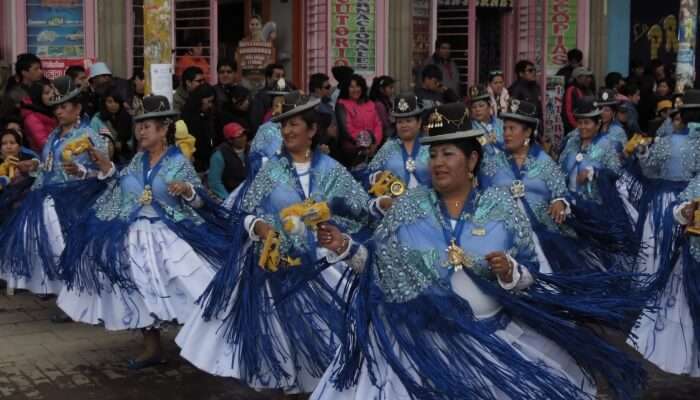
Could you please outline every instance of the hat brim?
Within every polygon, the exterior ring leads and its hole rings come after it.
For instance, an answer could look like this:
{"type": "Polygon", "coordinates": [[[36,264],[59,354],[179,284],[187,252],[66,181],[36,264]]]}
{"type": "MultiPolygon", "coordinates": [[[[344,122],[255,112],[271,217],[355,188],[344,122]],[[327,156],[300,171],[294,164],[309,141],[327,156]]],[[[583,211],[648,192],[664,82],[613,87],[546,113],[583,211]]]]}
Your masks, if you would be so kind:
{"type": "Polygon", "coordinates": [[[490,95],[488,94],[482,94],[484,95],[477,96],[469,99],[470,103],[473,103],[479,101],[487,101],[487,103],[490,99],[490,95]]]}
{"type": "Polygon", "coordinates": [[[597,110],[587,113],[574,113],[574,118],[577,119],[592,118],[596,117],[601,116],[602,112],[601,110],[597,110]]]}
{"type": "Polygon", "coordinates": [[[674,116],[680,112],[681,110],[678,108],[672,108],[669,113],[670,116],[674,116]]]}
{"type": "Polygon", "coordinates": [[[291,93],[291,91],[277,91],[269,90],[271,91],[266,91],[266,95],[267,94],[271,96],[285,96],[291,93]]]}
{"type": "Polygon", "coordinates": [[[133,117],[134,122],[137,122],[150,119],[156,119],[174,117],[178,116],[178,112],[172,110],[167,111],[162,111],[156,112],[146,113],[133,117]]]}
{"type": "Polygon", "coordinates": [[[596,106],[601,107],[606,107],[617,106],[621,103],[618,101],[607,101],[603,102],[595,102],[596,106]]]}
{"type": "Polygon", "coordinates": [[[418,107],[412,111],[404,113],[398,113],[392,112],[391,115],[394,118],[405,118],[409,117],[418,116],[422,114],[426,110],[422,108],[418,107]]]}
{"type": "Polygon", "coordinates": [[[421,144],[435,144],[463,139],[474,138],[484,135],[484,133],[482,130],[474,129],[464,131],[459,131],[451,133],[431,136],[423,136],[419,139],[421,144]]]}
{"type": "Polygon", "coordinates": [[[539,124],[539,120],[537,118],[529,117],[523,115],[512,113],[502,113],[497,116],[502,120],[512,120],[526,123],[531,124],[535,124],[535,125],[539,124]]]}
{"type": "Polygon", "coordinates": [[[307,103],[297,106],[289,111],[282,113],[276,116],[272,117],[271,122],[281,122],[304,112],[314,108],[320,104],[321,100],[317,98],[309,100],[307,103]]]}
{"type": "Polygon", "coordinates": [[[74,89],[74,90],[70,92],[64,96],[60,96],[58,99],[49,101],[48,104],[49,107],[54,107],[79,97],[81,92],[80,89],[74,89]]]}
{"type": "Polygon", "coordinates": [[[678,107],[680,110],[685,109],[693,109],[700,108],[700,104],[688,103],[690,104],[683,104],[678,107]]]}

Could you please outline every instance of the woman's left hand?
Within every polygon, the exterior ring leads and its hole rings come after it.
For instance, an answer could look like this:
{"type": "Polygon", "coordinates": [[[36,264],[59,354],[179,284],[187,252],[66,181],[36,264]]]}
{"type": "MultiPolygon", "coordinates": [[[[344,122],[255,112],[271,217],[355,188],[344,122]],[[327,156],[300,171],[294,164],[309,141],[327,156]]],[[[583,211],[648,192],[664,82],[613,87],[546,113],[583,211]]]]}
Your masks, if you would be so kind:
{"type": "Polygon", "coordinates": [[[84,173],[83,172],[75,162],[69,161],[63,163],[63,168],[65,172],[69,175],[78,177],[82,177],[84,173]]]}
{"type": "Polygon", "coordinates": [[[494,273],[498,276],[499,280],[506,284],[512,282],[513,278],[513,266],[510,260],[507,255],[503,252],[493,252],[486,255],[485,258],[494,273]]]}
{"type": "Polygon", "coordinates": [[[173,182],[168,185],[168,192],[173,196],[178,196],[186,198],[191,198],[194,194],[192,190],[191,186],[183,182],[173,182]]]}
{"type": "Polygon", "coordinates": [[[556,224],[561,224],[565,221],[567,216],[566,211],[567,207],[565,202],[561,200],[557,200],[550,205],[549,209],[549,213],[556,224]]]}
{"type": "Polygon", "coordinates": [[[344,253],[347,249],[347,239],[337,227],[331,224],[325,223],[321,223],[317,232],[318,243],[323,247],[334,252],[339,255],[344,253]]]}
{"type": "Polygon", "coordinates": [[[38,169],[39,163],[37,160],[32,160],[18,161],[15,157],[14,160],[11,160],[10,163],[16,166],[19,171],[26,174],[36,171],[38,169]]]}

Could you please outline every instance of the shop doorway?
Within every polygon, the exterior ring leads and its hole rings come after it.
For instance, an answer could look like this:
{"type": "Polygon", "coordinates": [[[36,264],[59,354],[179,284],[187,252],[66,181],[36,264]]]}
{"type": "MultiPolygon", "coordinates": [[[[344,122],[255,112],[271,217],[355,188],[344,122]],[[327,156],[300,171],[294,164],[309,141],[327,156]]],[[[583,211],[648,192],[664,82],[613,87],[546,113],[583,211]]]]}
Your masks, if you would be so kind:
{"type": "Polygon", "coordinates": [[[484,83],[488,81],[488,75],[490,70],[501,68],[501,31],[502,11],[496,8],[477,8],[477,74],[479,83],[484,83]]]}

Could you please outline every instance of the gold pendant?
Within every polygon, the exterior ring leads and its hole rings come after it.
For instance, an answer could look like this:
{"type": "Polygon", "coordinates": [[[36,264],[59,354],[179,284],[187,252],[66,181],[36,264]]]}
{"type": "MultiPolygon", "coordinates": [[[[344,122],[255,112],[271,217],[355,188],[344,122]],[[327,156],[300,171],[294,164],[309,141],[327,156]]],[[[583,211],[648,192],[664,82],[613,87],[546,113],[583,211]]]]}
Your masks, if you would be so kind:
{"type": "Polygon", "coordinates": [[[140,198],[139,199],[139,203],[142,205],[149,205],[151,204],[153,199],[153,195],[152,190],[150,185],[146,185],[140,198]]]}
{"type": "Polygon", "coordinates": [[[450,244],[446,250],[448,254],[447,261],[447,267],[450,267],[457,271],[461,270],[463,268],[471,268],[474,264],[474,260],[470,256],[466,254],[462,248],[457,245],[455,240],[453,238],[450,244]]]}

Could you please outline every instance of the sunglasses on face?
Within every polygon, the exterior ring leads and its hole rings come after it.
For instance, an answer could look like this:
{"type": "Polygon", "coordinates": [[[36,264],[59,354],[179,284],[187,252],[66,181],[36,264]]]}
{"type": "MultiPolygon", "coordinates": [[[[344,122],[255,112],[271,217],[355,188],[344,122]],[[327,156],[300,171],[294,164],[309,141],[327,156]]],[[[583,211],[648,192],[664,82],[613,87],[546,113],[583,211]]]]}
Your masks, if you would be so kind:
{"type": "Polygon", "coordinates": [[[196,82],[202,84],[206,82],[207,81],[203,78],[194,80],[196,82]]]}
{"type": "Polygon", "coordinates": [[[227,69],[223,69],[225,70],[220,70],[219,73],[222,74],[232,74],[233,72],[234,71],[227,69]]]}
{"type": "Polygon", "coordinates": [[[323,86],[323,89],[329,90],[333,87],[330,85],[327,85],[323,86]]]}
{"type": "Polygon", "coordinates": [[[524,71],[530,73],[535,72],[535,69],[533,68],[528,68],[524,71]]]}

